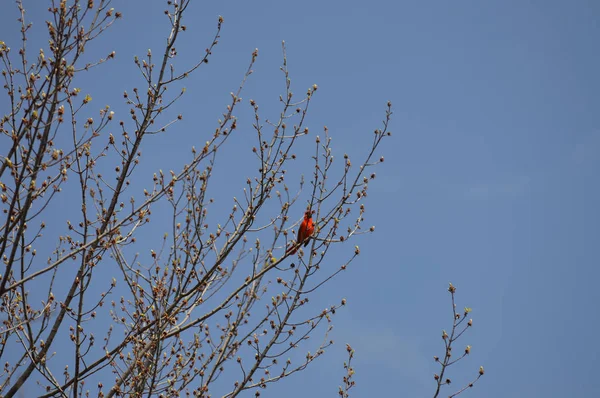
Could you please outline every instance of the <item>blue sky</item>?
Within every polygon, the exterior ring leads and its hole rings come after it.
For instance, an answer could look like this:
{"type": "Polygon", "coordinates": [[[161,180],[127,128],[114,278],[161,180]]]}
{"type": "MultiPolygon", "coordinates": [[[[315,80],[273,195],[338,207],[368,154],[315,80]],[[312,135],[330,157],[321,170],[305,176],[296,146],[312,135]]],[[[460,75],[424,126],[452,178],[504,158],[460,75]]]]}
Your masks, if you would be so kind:
{"type": "MultiPolygon", "coordinates": [[[[441,329],[450,327],[451,318],[447,284],[451,281],[458,289],[458,307],[473,307],[474,329],[462,340],[473,347],[471,357],[449,374],[456,384],[475,376],[479,365],[485,365],[486,375],[467,396],[506,397],[600,396],[600,385],[594,381],[596,360],[600,355],[595,333],[600,327],[598,279],[600,190],[597,179],[600,168],[600,68],[600,3],[593,1],[402,1],[290,2],[257,0],[252,2],[193,2],[185,23],[189,27],[178,46],[179,60],[193,62],[210,42],[218,14],[225,18],[221,40],[206,68],[186,81],[187,94],[177,107],[185,122],[174,128],[168,146],[158,138],[147,141],[143,150],[148,170],[175,168],[192,141],[205,142],[197,126],[213,127],[243,75],[254,47],[261,53],[243,97],[257,99],[264,115],[276,116],[278,95],[282,92],[281,41],[287,42],[289,68],[297,93],[315,83],[320,85],[307,123],[314,132],[328,125],[337,153],[361,153],[360,142],[369,143],[373,129],[379,127],[387,99],[394,104],[393,135],[380,152],[386,157],[368,196],[366,222],[377,226],[376,233],[362,239],[360,261],[317,296],[324,307],[346,296],[349,306],[336,315],[333,337],[337,343],[325,357],[303,373],[263,392],[264,396],[304,397],[308,380],[312,396],[335,396],[343,372],[344,342],[355,347],[356,386],[352,396],[428,396],[434,394],[434,355],[442,355],[441,329]]],[[[103,54],[116,49],[117,59],[81,83],[101,103],[111,103],[119,113],[123,89],[130,90],[137,78],[131,58],[161,46],[166,30],[163,2],[115,1],[113,6],[125,15],[94,47],[103,54]]],[[[221,196],[227,200],[236,193],[236,180],[245,180],[236,162],[222,163],[234,180],[223,182],[221,196]]],[[[28,16],[35,21],[32,42],[45,43],[43,27],[44,7],[30,4],[28,16]]],[[[14,39],[15,13],[3,12],[0,18],[0,40],[14,39]]],[[[248,141],[242,137],[229,147],[232,159],[247,150],[248,141]]],[[[250,107],[239,114],[241,125],[250,126],[250,107]]]]}

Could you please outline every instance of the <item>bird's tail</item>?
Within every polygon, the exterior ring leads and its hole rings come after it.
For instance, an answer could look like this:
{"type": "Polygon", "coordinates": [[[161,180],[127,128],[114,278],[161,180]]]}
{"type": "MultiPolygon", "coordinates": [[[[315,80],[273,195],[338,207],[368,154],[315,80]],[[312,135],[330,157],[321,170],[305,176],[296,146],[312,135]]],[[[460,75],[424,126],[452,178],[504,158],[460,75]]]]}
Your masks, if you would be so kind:
{"type": "Polygon", "coordinates": [[[292,255],[296,253],[297,251],[297,245],[294,243],[288,248],[286,252],[286,256],[288,255],[292,255]]]}

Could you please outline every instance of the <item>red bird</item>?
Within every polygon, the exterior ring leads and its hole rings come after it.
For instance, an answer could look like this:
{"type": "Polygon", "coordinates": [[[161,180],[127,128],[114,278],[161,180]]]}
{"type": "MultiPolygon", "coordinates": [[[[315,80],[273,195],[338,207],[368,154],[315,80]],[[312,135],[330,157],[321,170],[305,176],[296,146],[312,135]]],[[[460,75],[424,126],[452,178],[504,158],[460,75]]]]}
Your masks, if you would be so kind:
{"type": "Polygon", "coordinates": [[[304,242],[304,246],[307,246],[314,231],[314,223],[312,217],[312,210],[307,210],[304,215],[304,218],[299,228],[296,243],[289,247],[286,254],[287,255],[295,254],[299,246],[304,242]]]}

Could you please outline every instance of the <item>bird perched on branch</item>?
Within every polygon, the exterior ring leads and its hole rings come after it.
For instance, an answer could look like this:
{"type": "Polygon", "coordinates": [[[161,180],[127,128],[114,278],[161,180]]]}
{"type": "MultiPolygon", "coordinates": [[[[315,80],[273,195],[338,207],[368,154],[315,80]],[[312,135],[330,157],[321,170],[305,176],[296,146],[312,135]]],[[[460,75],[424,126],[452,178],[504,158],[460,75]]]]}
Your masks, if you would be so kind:
{"type": "Polygon", "coordinates": [[[304,215],[304,218],[299,228],[296,242],[289,247],[285,255],[290,255],[296,253],[298,247],[302,244],[305,246],[307,246],[314,231],[314,223],[312,217],[313,210],[307,209],[304,215]]]}

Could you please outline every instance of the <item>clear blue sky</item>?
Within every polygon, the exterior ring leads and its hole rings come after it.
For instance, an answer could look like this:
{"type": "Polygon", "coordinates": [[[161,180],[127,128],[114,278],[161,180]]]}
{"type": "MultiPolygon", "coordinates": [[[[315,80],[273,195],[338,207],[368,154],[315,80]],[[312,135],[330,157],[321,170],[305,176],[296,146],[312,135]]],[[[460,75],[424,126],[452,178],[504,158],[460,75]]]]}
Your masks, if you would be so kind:
{"type": "MultiPolygon", "coordinates": [[[[451,323],[447,285],[451,280],[458,288],[458,305],[473,307],[474,328],[463,341],[473,347],[471,357],[449,375],[457,384],[475,375],[480,364],[486,367],[486,376],[465,396],[506,397],[600,397],[595,369],[600,354],[596,334],[600,327],[599,259],[600,81],[600,3],[591,0],[555,1],[294,1],[193,2],[186,19],[187,29],[177,53],[190,63],[208,46],[218,14],[225,18],[221,41],[205,70],[184,82],[189,92],[177,106],[185,122],[175,127],[169,148],[158,138],[147,141],[143,149],[146,159],[160,159],[162,169],[175,168],[193,139],[198,147],[205,140],[193,126],[213,126],[241,79],[253,48],[259,47],[260,57],[242,98],[259,100],[264,116],[277,114],[277,96],[282,92],[280,42],[286,40],[292,80],[299,94],[315,82],[320,86],[307,123],[314,132],[327,124],[339,154],[358,150],[352,146],[370,140],[373,129],[379,127],[387,99],[394,104],[393,136],[380,152],[387,157],[368,196],[367,223],[377,225],[376,233],[362,240],[360,261],[319,295],[323,308],[345,296],[350,306],[337,314],[333,336],[337,343],[324,358],[303,373],[263,392],[263,396],[305,397],[308,383],[311,396],[334,397],[343,372],[344,342],[356,348],[354,397],[400,396],[417,397],[433,395],[434,355],[442,355],[441,330],[451,323]]],[[[114,7],[125,15],[95,48],[103,52],[117,51],[117,59],[84,83],[96,101],[114,104],[115,110],[125,112],[120,97],[138,78],[130,58],[161,47],[166,29],[163,1],[114,1],[114,7]]],[[[0,20],[0,40],[14,39],[15,14],[5,4],[0,20]]],[[[42,43],[44,8],[29,1],[29,17],[38,22],[33,33],[42,43]]],[[[248,142],[242,138],[230,147],[232,158],[247,149],[248,142]]],[[[235,192],[235,184],[222,184],[226,203],[235,192]]],[[[251,124],[249,108],[240,114],[240,126],[251,124]]],[[[234,172],[238,164],[222,162],[234,172]]],[[[150,173],[157,164],[147,164],[150,173]]]]}

